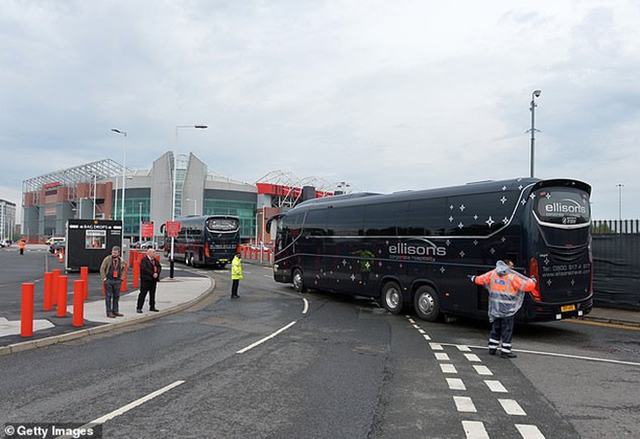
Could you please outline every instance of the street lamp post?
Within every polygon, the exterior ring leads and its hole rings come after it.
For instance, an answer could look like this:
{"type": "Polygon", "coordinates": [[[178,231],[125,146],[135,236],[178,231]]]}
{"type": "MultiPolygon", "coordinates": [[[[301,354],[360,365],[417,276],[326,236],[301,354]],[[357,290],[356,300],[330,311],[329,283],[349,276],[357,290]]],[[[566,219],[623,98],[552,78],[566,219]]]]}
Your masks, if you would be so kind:
{"type": "Polygon", "coordinates": [[[621,215],[622,209],[622,187],[624,187],[624,185],[622,184],[617,184],[616,186],[618,187],[619,191],[619,219],[621,222],[622,218],[622,213],[621,215]]]}
{"type": "MultiPolygon", "coordinates": [[[[180,128],[181,129],[191,128],[198,129],[206,129],[209,127],[206,125],[178,125],[175,130],[174,147],[173,179],[172,200],[172,206],[171,217],[172,221],[175,221],[176,197],[177,169],[178,134],[180,128]]],[[[172,278],[174,277],[174,255],[175,237],[171,236],[170,257],[170,272],[169,277],[172,278]]]]}
{"type": "Polygon", "coordinates": [[[534,162],[535,140],[535,109],[537,105],[535,102],[535,98],[540,96],[542,90],[536,90],[532,92],[532,99],[530,104],[531,118],[531,144],[530,173],[530,177],[533,178],[534,176],[534,162]]]}
{"type": "Polygon", "coordinates": [[[139,242],[142,242],[142,202],[139,202],[139,242]]]}
{"type": "Polygon", "coordinates": [[[124,239],[124,233],[125,229],[124,222],[125,193],[126,179],[126,144],[127,132],[117,129],[113,129],[110,131],[123,135],[123,160],[122,191],[121,210],[122,232],[122,239],[124,239]]]}
{"type": "Polygon", "coordinates": [[[93,194],[93,218],[95,221],[96,211],[96,202],[97,182],[97,176],[98,175],[94,174],[93,194]]]}

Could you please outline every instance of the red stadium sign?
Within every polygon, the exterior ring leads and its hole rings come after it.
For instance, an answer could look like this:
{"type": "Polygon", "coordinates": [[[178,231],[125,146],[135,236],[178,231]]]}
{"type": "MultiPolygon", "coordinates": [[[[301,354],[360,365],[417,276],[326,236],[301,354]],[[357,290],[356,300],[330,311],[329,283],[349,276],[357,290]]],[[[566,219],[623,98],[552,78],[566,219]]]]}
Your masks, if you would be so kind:
{"type": "Polygon", "coordinates": [[[178,221],[167,221],[166,224],[167,237],[177,237],[179,232],[181,229],[181,223],[178,221]]]}
{"type": "Polygon", "coordinates": [[[154,235],[154,223],[152,222],[142,222],[141,227],[141,236],[144,238],[152,238],[154,235]]]}

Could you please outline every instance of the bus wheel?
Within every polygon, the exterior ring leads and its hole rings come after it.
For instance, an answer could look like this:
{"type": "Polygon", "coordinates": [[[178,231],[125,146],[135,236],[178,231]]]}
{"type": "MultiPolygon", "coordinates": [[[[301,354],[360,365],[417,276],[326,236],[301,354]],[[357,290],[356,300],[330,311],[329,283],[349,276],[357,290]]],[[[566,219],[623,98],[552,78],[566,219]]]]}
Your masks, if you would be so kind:
{"type": "Polygon", "coordinates": [[[395,282],[387,282],[384,286],[382,292],[382,303],[383,307],[393,314],[398,314],[401,312],[403,304],[402,296],[402,292],[400,286],[395,282]]]}
{"type": "Polygon", "coordinates": [[[195,267],[197,266],[195,262],[195,259],[193,254],[191,254],[189,258],[189,265],[193,266],[191,267],[195,267]]]}
{"type": "Polygon", "coordinates": [[[303,274],[301,270],[299,269],[295,269],[293,273],[292,281],[293,287],[296,292],[302,293],[306,292],[306,286],[304,285],[303,274]]]}
{"type": "Polygon", "coordinates": [[[417,316],[421,319],[428,321],[435,321],[439,317],[440,311],[439,299],[435,291],[432,287],[424,285],[418,288],[414,297],[414,306],[417,316]]]}

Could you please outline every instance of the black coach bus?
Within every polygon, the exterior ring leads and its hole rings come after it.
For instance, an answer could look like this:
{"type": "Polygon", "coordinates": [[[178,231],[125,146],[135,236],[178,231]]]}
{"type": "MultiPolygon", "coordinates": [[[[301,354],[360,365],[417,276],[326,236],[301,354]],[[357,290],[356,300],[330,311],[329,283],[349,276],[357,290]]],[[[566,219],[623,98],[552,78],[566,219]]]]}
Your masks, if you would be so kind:
{"type": "Polygon", "coordinates": [[[511,259],[519,272],[539,280],[535,291],[526,294],[524,305],[516,317],[520,320],[531,321],[557,320],[587,314],[593,305],[590,221],[590,186],[584,182],[567,179],[542,180],[530,178],[482,182],[446,188],[385,194],[362,193],[310,200],[275,218],[278,227],[275,246],[274,279],[278,282],[292,283],[295,290],[301,292],[309,288],[376,298],[389,311],[396,314],[412,305],[419,318],[432,321],[442,314],[485,318],[488,306],[488,294],[485,289],[470,282],[467,276],[481,274],[493,268],[498,260],[511,259]]]}
{"type": "MultiPolygon", "coordinates": [[[[192,216],[175,219],[181,223],[181,229],[178,236],[174,238],[174,260],[179,260],[190,266],[213,266],[217,268],[222,268],[231,261],[237,250],[240,242],[240,226],[238,217],[223,215],[210,215],[208,216],[192,216]]],[[[165,257],[169,257],[171,250],[171,238],[167,236],[166,229],[163,224],[162,229],[165,241],[164,248],[165,257]]]]}

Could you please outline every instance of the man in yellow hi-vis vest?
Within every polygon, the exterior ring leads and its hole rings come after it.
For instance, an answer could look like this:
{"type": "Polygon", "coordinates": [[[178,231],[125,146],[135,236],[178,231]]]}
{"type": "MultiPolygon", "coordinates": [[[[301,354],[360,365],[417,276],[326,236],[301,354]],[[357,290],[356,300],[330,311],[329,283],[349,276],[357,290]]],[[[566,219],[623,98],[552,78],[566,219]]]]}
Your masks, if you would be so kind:
{"type": "Polygon", "coordinates": [[[232,299],[238,298],[238,288],[240,280],[243,278],[242,271],[242,266],[241,255],[238,251],[232,261],[231,268],[232,287],[231,296],[232,299]]]}

